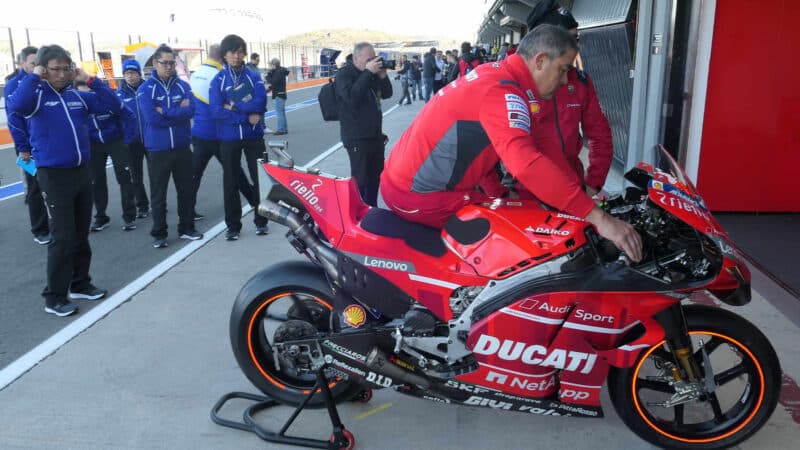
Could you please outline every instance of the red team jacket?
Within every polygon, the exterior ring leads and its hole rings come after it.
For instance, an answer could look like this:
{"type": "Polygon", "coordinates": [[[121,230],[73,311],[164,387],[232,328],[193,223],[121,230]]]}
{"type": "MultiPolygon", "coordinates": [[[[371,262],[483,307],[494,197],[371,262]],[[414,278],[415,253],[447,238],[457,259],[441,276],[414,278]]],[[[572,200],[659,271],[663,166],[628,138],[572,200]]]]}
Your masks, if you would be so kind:
{"type": "Polygon", "coordinates": [[[613,148],[611,130],[606,117],[600,107],[592,81],[585,72],[573,68],[568,74],[568,83],[560,87],[555,96],[554,101],[557,107],[560,131],[564,139],[564,152],[568,160],[578,176],[582,178],[586,185],[598,191],[603,187],[612,162],[613,148]],[[580,130],[589,141],[589,166],[584,177],[584,168],[579,156],[583,145],[583,141],[580,130]],[[580,123],[581,129],[577,128],[580,123]]]}
{"type": "Polygon", "coordinates": [[[540,200],[571,215],[585,217],[595,205],[582,189],[583,184],[565,155],[555,122],[553,102],[540,99],[529,71],[519,54],[498,63],[485,64],[441,89],[423,109],[392,150],[381,178],[381,193],[388,206],[396,213],[409,220],[440,228],[450,216],[463,205],[486,199],[475,188],[489,177],[496,177],[495,164],[502,159],[507,170],[540,200]]]}

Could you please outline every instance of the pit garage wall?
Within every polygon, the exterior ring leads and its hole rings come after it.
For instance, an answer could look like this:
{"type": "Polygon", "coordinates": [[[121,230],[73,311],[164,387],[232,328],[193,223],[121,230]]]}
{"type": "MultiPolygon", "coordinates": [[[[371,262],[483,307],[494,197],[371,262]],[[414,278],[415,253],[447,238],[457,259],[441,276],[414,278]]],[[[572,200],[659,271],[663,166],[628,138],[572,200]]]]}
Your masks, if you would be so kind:
{"type": "Polygon", "coordinates": [[[712,211],[776,212],[800,212],[800,197],[797,190],[800,185],[800,59],[796,56],[800,42],[800,0],[717,0],[716,5],[703,127],[697,172],[697,187],[712,211]]]}

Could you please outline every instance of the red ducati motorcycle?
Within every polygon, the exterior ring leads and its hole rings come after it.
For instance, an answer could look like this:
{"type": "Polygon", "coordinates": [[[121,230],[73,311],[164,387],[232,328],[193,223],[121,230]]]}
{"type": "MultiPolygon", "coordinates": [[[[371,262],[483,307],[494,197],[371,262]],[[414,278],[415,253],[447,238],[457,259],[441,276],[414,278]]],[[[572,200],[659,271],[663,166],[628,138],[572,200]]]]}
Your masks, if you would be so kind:
{"type": "MultiPolygon", "coordinates": [[[[643,260],[633,264],[587,222],[546,208],[536,201],[507,200],[464,206],[441,230],[407,222],[387,210],[365,206],[352,181],[297,167],[281,147],[269,146],[279,157],[262,165],[273,183],[258,213],[288,227],[287,240],[309,260],[280,262],[264,269],[247,282],[236,299],[230,321],[231,345],[241,368],[252,383],[273,400],[287,405],[320,406],[372,392],[367,388],[388,388],[428,400],[550,416],[603,417],[599,393],[606,382],[616,411],[630,430],[655,446],[686,449],[716,449],[734,445],[750,437],[766,423],[777,404],[782,374],[775,351],[763,333],[748,321],[726,310],[683,302],[693,295],[710,295],[735,307],[750,302],[750,275],[743,258],[674,160],[663,150],[666,171],[643,163],[625,174],[633,186],[603,206],[611,214],[632,224],[644,239],[643,260]]],[[[340,447],[352,446],[352,435],[346,432],[340,447]]]]}

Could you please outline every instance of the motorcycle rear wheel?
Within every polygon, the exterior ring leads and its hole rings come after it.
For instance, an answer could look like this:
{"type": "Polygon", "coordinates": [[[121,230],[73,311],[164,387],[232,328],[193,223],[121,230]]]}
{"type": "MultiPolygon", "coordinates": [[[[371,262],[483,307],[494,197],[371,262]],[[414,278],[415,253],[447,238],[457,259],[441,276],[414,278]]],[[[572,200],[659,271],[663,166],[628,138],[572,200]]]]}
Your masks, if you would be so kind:
{"type": "MultiPolygon", "coordinates": [[[[318,331],[325,332],[329,331],[329,318],[334,296],[321,272],[311,263],[292,262],[280,264],[264,270],[248,281],[236,301],[232,311],[229,326],[232,349],[240,368],[253,385],[265,394],[281,403],[293,406],[299,405],[315,386],[316,378],[315,373],[298,373],[284,366],[276,367],[272,349],[275,342],[276,330],[278,335],[297,334],[310,327],[297,327],[297,322],[301,320],[310,323],[318,331]],[[306,311],[299,307],[298,303],[303,303],[306,311]]],[[[337,403],[351,398],[363,388],[357,384],[339,379],[329,379],[329,386],[337,403]]],[[[306,406],[313,408],[324,407],[324,397],[319,389],[306,406]]]]}
{"type": "Polygon", "coordinates": [[[617,412],[625,424],[641,438],[659,447],[679,449],[717,449],[736,445],[756,433],[767,421],[777,405],[781,383],[781,372],[778,358],[767,338],[752,324],[739,316],[722,309],[694,305],[683,308],[693,345],[693,354],[702,370],[706,370],[700,345],[705,346],[714,374],[716,389],[696,400],[673,406],[658,405],[671,397],[676,391],[665,379],[664,361],[672,361],[672,355],[662,343],[645,350],[635,364],[627,369],[612,369],[608,382],[610,396],[617,412]],[[648,377],[648,372],[658,375],[648,377]]]}

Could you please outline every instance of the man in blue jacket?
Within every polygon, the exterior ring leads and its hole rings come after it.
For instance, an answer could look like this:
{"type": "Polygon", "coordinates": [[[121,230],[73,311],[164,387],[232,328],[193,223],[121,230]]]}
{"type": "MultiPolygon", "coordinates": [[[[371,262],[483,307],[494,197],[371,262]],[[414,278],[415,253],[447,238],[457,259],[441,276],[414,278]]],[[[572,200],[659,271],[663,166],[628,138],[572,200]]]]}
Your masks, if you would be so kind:
{"type": "Polygon", "coordinates": [[[124,80],[117,91],[117,95],[121,100],[126,109],[130,111],[127,119],[123,116],[122,124],[124,136],[124,141],[128,148],[129,164],[132,179],[135,202],[137,211],[136,218],[148,218],[150,203],[143,182],[143,163],[146,153],[143,135],[143,120],[138,102],[136,93],[143,80],[141,66],[135,59],[129,59],[122,63],[124,80]]]}
{"type": "MultiPolygon", "coordinates": [[[[222,57],[219,44],[213,44],[209,47],[208,56],[199,69],[192,73],[190,81],[195,107],[192,129],[193,170],[194,193],[196,198],[204,172],[210,159],[214,157],[222,164],[220,153],[220,144],[217,138],[217,126],[208,103],[211,82],[222,68],[222,57]]],[[[253,204],[253,187],[239,164],[238,177],[238,187],[241,194],[253,204]]],[[[194,219],[199,220],[204,217],[195,208],[194,219]]]]}
{"type": "Polygon", "coordinates": [[[92,209],[89,131],[89,114],[106,112],[102,100],[114,97],[114,93],[99,80],[90,77],[83,71],[74,69],[69,54],[60,45],[44,46],[38,52],[33,73],[23,79],[7,105],[11,111],[28,119],[32,153],[37,169],[36,175],[46,202],[53,241],[48,247],[47,284],[42,294],[45,299],[45,311],[60,316],[67,316],[76,312],[78,308],[68,299],[83,299],[96,300],[106,296],[106,291],[93,287],[89,273],[92,254],[88,238],[92,209]],[[85,81],[97,94],[89,95],[68,87],[72,80],[85,81]]]}
{"type": "MultiPolygon", "coordinates": [[[[52,240],[49,231],[47,214],[40,187],[35,177],[24,170],[23,172],[26,189],[25,194],[25,202],[28,207],[29,216],[34,242],[43,245],[49,244],[52,240]]],[[[18,114],[12,112],[6,107],[7,121],[10,133],[14,142],[17,155],[26,162],[31,158],[31,147],[28,129],[27,120],[18,114]]],[[[5,100],[7,106],[10,97],[15,91],[22,79],[30,74],[34,70],[37,48],[28,46],[22,49],[17,58],[19,66],[18,71],[7,79],[4,91],[5,100]]]]}
{"type": "Polygon", "coordinates": [[[203,235],[195,230],[193,218],[194,200],[192,184],[192,154],[190,149],[191,131],[191,119],[194,113],[190,84],[177,78],[175,68],[176,60],[174,51],[163,43],[152,56],[156,68],[151,77],[140,86],[137,92],[141,113],[144,120],[144,143],[148,153],[148,166],[150,181],[153,224],[151,234],[154,239],[153,248],[167,248],[166,194],[171,175],[177,192],[178,214],[179,218],[178,231],[180,238],[191,240],[202,239],[203,235]]]}
{"type": "MultiPolygon", "coordinates": [[[[266,110],[266,91],[264,83],[257,74],[246,68],[243,63],[246,52],[246,44],[242,38],[236,35],[227,35],[220,43],[221,53],[225,61],[223,68],[212,81],[209,94],[209,105],[217,126],[217,136],[221,143],[220,153],[222,157],[225,219],[227,226],[226,239],[230,241],[237,240],[240,234],[242,205],[239,197],[237,176],[241,163],[241,156],[244,151],[248,170],[254,186],[254,198],[248,199],[252,206],[260,197],[257,179],[259,175],[257,161],[267,149],[263,139],[264,131],[264,114],[266,110]]],[[[255,213],[254,218],[257,235],[267,235],[267,219],[255,213]]]]}
{"type": "MultiPolygon", "coordinates": [[[[136,215],[136,208],[134,200],[133,181],[130,168],[128,150],[123,141],[122,122],[121,118],[125,115],[125,121],[131,121],[135,120],[130,111],[124,107],[122,101],[116,96],[109,101],[101,99],[105,106],[106,111],[100,114],[90,114],[91,165],[93,178],[93,194],[95,209],[95,219],[90,228],[94,232],[99,232],[109,226],[110,219],[106,213],[108,202],[108,191],[106,171],[106,160],[111,157],[116,179],[120,187],[121,203],[123,215],[123,231],[130,231],[136,229],[135,219],[136,215]]],[[[85,84],[75,82],[74,88],[89,91],[90,95],[94,95],[85,84]]]]}

